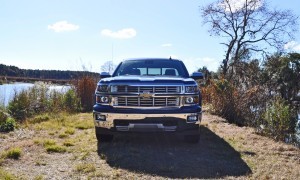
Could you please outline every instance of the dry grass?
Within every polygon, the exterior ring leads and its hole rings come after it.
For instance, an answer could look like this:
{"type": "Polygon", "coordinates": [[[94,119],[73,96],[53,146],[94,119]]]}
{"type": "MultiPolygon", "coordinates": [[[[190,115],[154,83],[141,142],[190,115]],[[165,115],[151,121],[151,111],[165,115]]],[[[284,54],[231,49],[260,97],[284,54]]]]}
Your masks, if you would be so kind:
{"type": "Polygon", "coordinates": [[[8,158],[18,160],[21,156],[22,150],[18,147],[15,147],[11,148],[8,150],[2,153],[1,158],[8,158]]]}
{"type": "Polygon", "coordinates": [[[22,154],[18,160],[3,158],[0,163],[0,179],[5,179],[6,177],[22,179],[164,179],[168,178],[187,179],[200,179],[204,178],[213,179],[217,178],[228,179],[297,179],[300,175],[300,150],[292,146],[281,143],[268,138],[257,135],[252,128],[239,127],[227,123],[224,119],[207,114],[203,116],[201,139],[198,144],[185,144],[179,137],[155,135],[135,135],[117,136],[111,144],[97,144],[95,137],[92,117],[91,113],[74,115],[62,114],[54,116],[50,114],[48,120],[38,120],[28,121],[27,125],[8,134],[0,134],[0,152],[6,152],[13,148],[22,148],[22,154]]]}
{"type": "Polygon", "coordinates": [[[248,178],[255,179],[297,179],[300,175],[300,171],[298,171],[300,168],[300,150],[290,145],[285,144],[281,142],[277,142],[272,139],[258,135],[253,128],[245,127],[238,127],[231,124],[225,123],[219,123],[223,120],[215,116],[208,115],[208,128],[217,127],[214,131],[218,136],[222,138],[232,146],[235,150],[241,154],[241,158],[245,161],[252,171],[252,173],[248,178]]]}
{"type": "Polygon", "coordinates": [[[12,180],[17,179],[17,178],[7,171],[0,168],[0,179],[7,180],[12,180]]]}
{"type": "Polygon", "coordinates": [[[95,172],[96,170],[96,168],[94,164],[84,163],[82,164],[78,164],[75,169],[76,171],[82,173],[86,173],[95,172]]]}

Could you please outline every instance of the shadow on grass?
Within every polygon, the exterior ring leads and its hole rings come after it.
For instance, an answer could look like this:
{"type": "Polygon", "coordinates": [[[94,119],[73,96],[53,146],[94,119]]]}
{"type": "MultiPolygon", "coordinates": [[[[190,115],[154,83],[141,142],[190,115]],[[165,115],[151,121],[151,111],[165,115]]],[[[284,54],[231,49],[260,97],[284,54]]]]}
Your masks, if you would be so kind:
{"type": "Polygon", "coordinates": [[[241,158],[239,153],[225,141],[207,128],[201,126],[201,135],[200,142],[196,144],[188,144],[184,142],[178,137],[163,135],[155,135],[151,134],[143,135],[138,134],[134,135],[117,136],[113,142],[109,144],[103,143],[99,143],[98,148],[98,154],[105,157],[107,162],[111,167],[115,167],[125,169],[129,171],[153,175],[156,175],[168,178],[220,178],[230,176],[243,176],[251,173],[251,169],[247,165],[241,158]]]}

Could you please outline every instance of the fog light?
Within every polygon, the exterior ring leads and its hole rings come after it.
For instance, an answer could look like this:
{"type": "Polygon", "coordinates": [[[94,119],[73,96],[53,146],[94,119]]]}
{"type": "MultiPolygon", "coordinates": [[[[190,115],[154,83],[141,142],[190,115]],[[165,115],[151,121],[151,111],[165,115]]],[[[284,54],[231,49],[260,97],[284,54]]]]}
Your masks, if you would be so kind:
{"type": "Polygon", "coordinates": [[[194,122],[198,121],[198,116],[188,116],[187,119],[188,122],[194,122]]]}
{"type": "Polygon", "coordinates": [[[101,102],[104,103],[108,103],[109,100],[108,97],[104,96],[101,97],[101,102]]]}
{"type": "Polygon", "coordinates": [[[191,104],[194,103],[194,98],[192,97],[187,97],[185,101],[186,101],[187,104],[191,104]]]}
{"type": "Polygon", "coordinates": [[[96,114],[95,117],[96,120],[102,121],[106,121],[106,116],[104,115],[96,114]]]}

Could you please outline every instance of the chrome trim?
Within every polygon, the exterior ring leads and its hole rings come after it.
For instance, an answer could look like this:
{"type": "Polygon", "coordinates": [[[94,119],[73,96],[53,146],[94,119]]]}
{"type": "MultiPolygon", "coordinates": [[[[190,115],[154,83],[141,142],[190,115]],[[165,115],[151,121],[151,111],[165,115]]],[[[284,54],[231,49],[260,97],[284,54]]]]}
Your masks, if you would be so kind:
{"type": "Polygon", "coordinates": [[[170,106],[160,107],[162,106],[156,107],[154,106],[150,107],[134,106],[113,106],[114,108],[127,109],[153,109],[157,110],[157,109],[172,110],[176,109],[180,110],[180,106],[170,106]]]}
{"type": "Polygon", "coordinates": [[[94,110],[93,114],[94,116],[94,123],[96,127],[100,127],[109,129],[114,127],[114,121],[115,119],[122,120],[142,120],[148,118],[162,118],[160,119],[167,118],[176,118],[187,123],[189,123],[200,124],[202,117],[202,112],[196,113],[192,113],[172,114],[127,114],[111,113],[107,113],[95,112],[94,110]],[[194,122],[187,122],[187,117],[190,116],[195,116],[197,115],[198,117],[198,121],[194,122]],[[103,115],[107,118],[106,119],[105,121],[97,120],[95,118],[96,118],[96,114],[103,115]]]}
{"type": "MultiPolygon", "coordinates": [[[[109,105],[114,107],[115,108],[178,108],[184,106],[192,106],[197,104],[198,103],[190,104],[186,104],[185,101],[185,97],[190,96],[198,96],[198,94],[193,94],[195,95],[176,95],[172,96],[170,95],[166,96],[162,96],[154,95],[153,98],[178,98],[179,103],[175,105],[165,106],[150,106],[148,107],[138,106],[140,103],[140,98],[136,96],[121,95],[113,96],[109,96],[111,101],[110,101],[109,105]],[[138,102],[137,106],[131,106],[117,105],[116,102],[118,97],[125,98],[126,101],[125,104],[128,104],[127,100],[129,99],[127,98],[138,98],[138,102]]],[[[154,101],[153,102],[154,104],[154,101]]]]}
{"type": "Polygon", "coordinates": [[[131,123],[127,126],[116,126],[116,130],[119,131],[140,131],[138,130],[147,131],[163,131],[172,132],[176,131],[177,127],[178,126],[165,126],[162,124],[161,123],[157,124],[151,124],[135,123],[131,123]]]}
{"type": "MultiPolygon", "coordinates": [[[[111,92],[111,87],[114,86],[124,86],[128,87],[129,86],[134,87],[138,87],[139,90],[141,86],[142,87],[151,87],[155,88],[156,87],[178,87],[179,92],[172,92],[158,93],[159,94],[187,94],[191,95],[192,94],[197,94],[195,93],[189,93],[185,92],[185,88],[188,86],[197,86],[196,82],[194,85],[188,84],[189,85],[178,83],[180,84],[167,83],[162,85],[160,84],[149,84],[133,83],[129,84],[115,83],[111,82],[113,83],[109,83],[108,87],[108,91],[107,92],[103,92],[97,91],[97,88],[95,92],[97,94],[105,93],[110,94],[119,94],[123,93],[130,94],[137,94],[137,96],[140,92],[141,91],[135,92],[111,92]]],[[[100,85],[102,84],[97,84],[97,87],[98,87],[100,85]]],[[[153,91],[153,93],[156,93],[156,92],[153,91]]],[[[148,83],[147,80],[146,83],[148,83]]],[[[108,84],[103,84],[106,85],[108,84]]],[[[150,80],[149,82],[151,82],[150,80]]]]}
{"type": "Polygon", "coordinates": [[[166,84],[162,85],[154,84],[116,84],[111,83],[109,87],[110,91],[110,93],[117,94],[127,93],[128,94],[140,94],[147,93],[147,92],[152,94],[157,93],[163,93],[174,94],[179,93],[180,95],[183,91],[183,89],[184,89],[182,84],[169,84],[171,85],[166,84]],[[112,89],[117,89],[116,91],[112,91],[112,89]]]}
{"type": "Polygon", "coordinates": [[[147,98],[132,96],[119,96],[117,97],[112,97],[112,106],[117,107],[123,106],[124,107],[131,107],[179,107],[180,105],[180,97],[175,96],[167,97],[159,96],[147,98]]]}
{"type": "MultiPolygon", "coordinates": [[[[196,86],[194,85],[174,84],[168,83],[163,85],[157,84],[148,84],[134,83],[127,85],[129,84],[115,83],[110,83],[108,87],[109,91],[104,93],[102,92],[96,91],[96,96],[108,96],[110,100],[109,104],[102,104],[105,105],[109,105],[118,108],[122,107],[122,108],[126,107],[128,107],[123,105],[121,106],[117,105],[115,102],[115,97],[125,97],[126,101],[125,104],[128,104],[127,99],[128,98],[132,97],[149,98],[157,98],[155,97],[164,98],[175,97],[179,98],[179,103],[175,105],[169,106],[172,107],[178,107],[196,105],[194,104],[186,104],[184,100],[184,97],[189,96],[198,96],[199,94],[198,92],[192,93],[186,93],[184,89],[188,86],[196,86]],[[155,87],[165,87],[167,91],[168,87],[177,87],[177,92],[159,92],[155,92],[155,87]],[[111,87],[114,86],[124,86],[124,92],[111,92],[111,87]],[[128,87],[133,87],[137,88],[137,92],[128,92],[128,87]],[[150,88],[150,90],[143,90],[142,93],[140,87],[145,88],[150,88]]],[[[140,105],[140,99],[138,99],[138,101],[137,106],[128,106],[129,107],[127,108],[138,107],[143,107],[138,105],[140,105]]],[[[167,105],[165,106],[158,106],[161,107],[170,107],[167,105]]],[[[152,108],[156,107],[155,104],[152,106],[152,108]]],[[[100,104],[102,103],[97,103],[100,104]]]]}
{"type": "MultiPolygon", "coordinates": [[[[109,103],[97,103],[96,101],[96,104],[101,105],[107,105],[111,106],[115,108],[143,108],[152,108],[156,109],[165,108],[179,108],[183,106],[193,106],[197,104],[198,103],[192,104],[186,104],[184,98],[188,96],[199,96],[196,94],[190,95],[189,93],[189,95],[185,95],[165,96],[155,96],[153,97],[170,98],[175,98],[173,97],[179,98],[179,102],[178,105],[170,106],[153,106],[149,107],[135,106],[120,106],[115,104],[116,98],[118,97],[137,97],[135,96],[121,95],[111,96],[110,94],[109,99],[110,99],[109,103]]],[[[127,98],[126,99],[127,102],[127,99],[127,98]]]]}

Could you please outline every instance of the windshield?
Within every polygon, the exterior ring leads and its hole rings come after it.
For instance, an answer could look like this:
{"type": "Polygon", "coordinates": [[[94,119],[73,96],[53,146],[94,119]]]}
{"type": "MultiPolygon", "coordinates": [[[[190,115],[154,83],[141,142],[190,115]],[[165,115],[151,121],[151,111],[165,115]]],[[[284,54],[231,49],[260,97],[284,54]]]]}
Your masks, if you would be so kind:
{"type": "Polygon", "coordinates": [[[175,60],[129,60],[122,62],[117,68],[113,75],[114,76],[134,75],[149,76],[171,76],[184,77],[188,77],[188,73],[184,65],[181,61],[175,60]]]}

